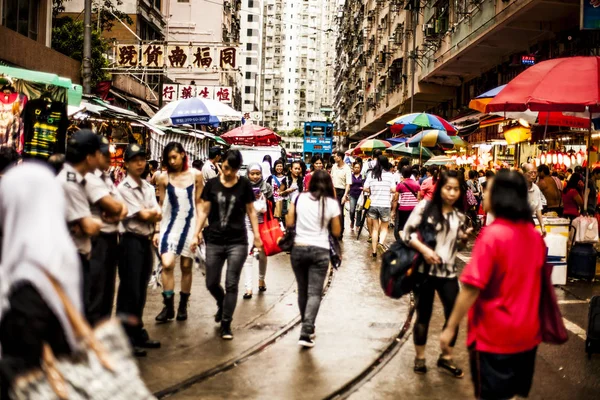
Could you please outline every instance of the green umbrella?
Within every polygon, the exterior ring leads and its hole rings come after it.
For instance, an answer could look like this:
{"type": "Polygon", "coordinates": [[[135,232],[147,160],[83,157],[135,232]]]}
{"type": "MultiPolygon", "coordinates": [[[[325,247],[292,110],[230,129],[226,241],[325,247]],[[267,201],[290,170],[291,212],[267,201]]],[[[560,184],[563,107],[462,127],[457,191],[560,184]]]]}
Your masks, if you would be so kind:
{"type": "Polygon", "coordinates": [[[450,138],[454,144],[454,148],[456,149],[459,148],[463,148],[468,146],[468,143],[466,142],[458,136],[450,136],[450,138]]]}
{"type": "Polygon", "coordinates": [[[407,143],[403,143],[392,146],[385,151],[394,155],[402,155],[412,157],[420,157],[428,159],[434,156],[432,152],[426,148],[422,147],[411,147],[407,146],[407,143]]]}

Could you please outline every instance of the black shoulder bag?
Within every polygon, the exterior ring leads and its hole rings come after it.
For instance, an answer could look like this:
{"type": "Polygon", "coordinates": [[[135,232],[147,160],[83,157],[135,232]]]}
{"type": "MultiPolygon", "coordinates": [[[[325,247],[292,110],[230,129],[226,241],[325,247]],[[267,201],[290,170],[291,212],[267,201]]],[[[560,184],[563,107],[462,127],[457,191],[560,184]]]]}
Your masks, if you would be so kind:
{"type": "Polygon", "coordinates": [[[288,226],[283,236],[278,243],[279,248],[283,251],[288,252],[292,250],[296,234],[295,227],[296,229],[297,213],[298,213],[297,206],[298,200],[300,196],[299,193],[294,202],[295,207],[294,222],[293,226],[288,226]]]}

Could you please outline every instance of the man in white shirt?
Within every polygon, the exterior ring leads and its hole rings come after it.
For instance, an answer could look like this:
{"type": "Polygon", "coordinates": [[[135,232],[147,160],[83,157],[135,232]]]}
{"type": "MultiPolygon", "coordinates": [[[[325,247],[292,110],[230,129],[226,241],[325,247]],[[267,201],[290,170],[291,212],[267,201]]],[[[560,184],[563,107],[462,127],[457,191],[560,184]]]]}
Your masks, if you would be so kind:
{"type": "Polygon", "coordinates": [[[537,179],[537,169],[531,163],[527,163],[523,165],[523,172],[527,182],[528,186],[528,201],[533,214],[537,217],[540,227],[542,236],[545,238],[546,234],[542,212],[543,204],[542,195],[540,190],[538,186],[534,183],[537,179]]]}
{"type": "Polygon", "coordinates": [[[344,205],[349,199],[349,191],[352,180],[352,173],[350,168],[344,161],[344,153],[341,151],[337,151],[334,155],[334,159],[335,163],[332,167],[331,172],[331,176],[336,193],[336,197],[340,206],[341,214],[341,234],[339,239],[341,240],[344,232],[344,205]]]}
{"type": "Polygon", "coordinates": [[[222,155],[222,150],[219,146],[214,146],[209,149],[209,158],[204,164],[202,168],[203,183],[206,185],[207,181],[218,176],[219,172],[217,164],[220,160],[222,155]]]}

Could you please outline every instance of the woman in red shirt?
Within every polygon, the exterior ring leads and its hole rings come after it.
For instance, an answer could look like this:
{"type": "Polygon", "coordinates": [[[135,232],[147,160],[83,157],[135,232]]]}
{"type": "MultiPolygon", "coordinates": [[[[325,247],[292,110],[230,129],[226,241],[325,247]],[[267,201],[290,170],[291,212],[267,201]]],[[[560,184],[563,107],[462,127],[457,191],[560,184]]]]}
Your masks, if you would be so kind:
{"type": "Polygon", "coordinates": [[[429,172],[431,176],[423,181],[420,187],[419,200],[423,199],[426,200],[432,200],[434,192],[435,192],[440,172],[440,168],[436,165],[429,167],[429,172]]]}
{"type": "Polygon", "coordinates": [[[569,218],[571,221],[580,215],[580,210],[583,206],[583,200],[579,192],[579,182],[583,180],[582,176],[578,173],[574,173],[569,180],[564,190],[562,195],[563,205],[564,208],[563,213],[564,217],[569,218]]]}
{"type": "Polygon", "coordinates": [[[447,325],[440,338],[442,350],[448,348],[462,318],[469,312],[467,345],[470,351],[471,368],[476,397],[488,399],[508,399],[516,396],[527,397],[532,383],[537,347],[541,341],[539,312],[542,272],[546,254],[546,246],[541,236],[532,223],[527,197],[528,193],[526,181],[522,175],[514,171],[502,170],[487,187],[489,195],[485,196],[485,206],[496,218],[494,222],[483,230],[476,241],[471,260],[464,270],[460,279],[463,285],[447,325]]]}

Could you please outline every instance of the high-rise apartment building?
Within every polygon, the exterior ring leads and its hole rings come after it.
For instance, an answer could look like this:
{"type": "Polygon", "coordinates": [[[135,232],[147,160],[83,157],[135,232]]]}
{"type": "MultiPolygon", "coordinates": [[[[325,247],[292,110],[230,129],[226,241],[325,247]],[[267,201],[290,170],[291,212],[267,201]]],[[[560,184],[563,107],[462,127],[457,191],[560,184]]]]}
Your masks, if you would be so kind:
{"type": "Polygon", "coordinates": [[[240,69],[243,76],[242,85],[242,101],[241,112],[246,113],[259,110],[262,111],[260,100],[262,77],[261,73],[262,69],[263,29],[263,6],[264,0],[243,0],[241,7],[241,12],[240,16],[241,22],[240,36],[241,50],[240,69]]]}
{"type": "Polygon", "coordinates": [[[263,111],[263,123],[270,128],[285,131],[302,128],[304,122],[315,118],[322,119],[321,109],[326,110],[331,107],[333,82],[332,47],[335,43],[336,35],[335,27],[332,22],[336,12],[336,0],[264,0],[263,49],[263,62],[260,74],[263,94],[258,109],[263,111]]]}

